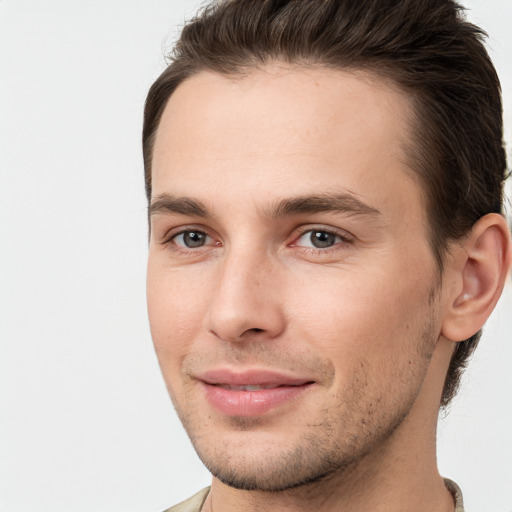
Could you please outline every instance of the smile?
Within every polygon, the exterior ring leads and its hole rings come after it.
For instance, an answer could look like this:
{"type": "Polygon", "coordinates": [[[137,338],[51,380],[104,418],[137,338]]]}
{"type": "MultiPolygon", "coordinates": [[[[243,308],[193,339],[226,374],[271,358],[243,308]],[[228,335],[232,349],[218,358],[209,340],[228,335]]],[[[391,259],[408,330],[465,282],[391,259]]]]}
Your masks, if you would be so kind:
{"type": "Polygon", "coordinates": [[[293,403],[297,401],[306,391],[310,390],[315,383],[312,379],[292,376],[279,372],[264,370],[250,370],[242,372],[234,372],[230,370],[219,369],[206,372],[198,377],[207,402],[215,410],[226,416],[240,416],[249,417],[260,416],[283,407],[293,407],[293,403]]]}

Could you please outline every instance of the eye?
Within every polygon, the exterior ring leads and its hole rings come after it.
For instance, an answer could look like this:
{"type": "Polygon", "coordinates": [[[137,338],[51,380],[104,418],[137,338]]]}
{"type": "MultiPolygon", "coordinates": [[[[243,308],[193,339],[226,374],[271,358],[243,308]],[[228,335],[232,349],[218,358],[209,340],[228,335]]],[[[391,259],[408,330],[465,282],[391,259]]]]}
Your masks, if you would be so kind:
{"type": "Polygon", "coordinates": [[[349,241],[340,235],[326,230],[313,229],[305,232],[293,243],[293,246],[306,247],[318,249],[326,249],[338,244],[349,241]]]}
{"type": "Polygon", "coordinates": [[[190,249],[202,247],[206,245],[215,245],[214,240],[208,235],[204,232],[196,230],[186,230],[174,235],[171,239],[177,246],[190,249]]]}

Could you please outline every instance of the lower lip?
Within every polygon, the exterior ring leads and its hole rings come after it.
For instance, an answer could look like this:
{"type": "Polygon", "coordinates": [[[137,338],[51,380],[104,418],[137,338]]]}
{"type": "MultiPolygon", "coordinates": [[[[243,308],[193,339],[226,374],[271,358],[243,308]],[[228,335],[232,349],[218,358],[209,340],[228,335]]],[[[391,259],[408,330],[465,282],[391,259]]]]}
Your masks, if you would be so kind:
{"type": "Polygon", "coordinates": [[[248,391],[230,390],[217,386],[203,383],[207,399],[212,406],[223,414],[230,416],[258,416],[264,414],[280,405],[295,399],[307,390],[312,385],[310,383],[298,386],[286,386],[270,389],[265,389],[253,391],[248,391]]]}

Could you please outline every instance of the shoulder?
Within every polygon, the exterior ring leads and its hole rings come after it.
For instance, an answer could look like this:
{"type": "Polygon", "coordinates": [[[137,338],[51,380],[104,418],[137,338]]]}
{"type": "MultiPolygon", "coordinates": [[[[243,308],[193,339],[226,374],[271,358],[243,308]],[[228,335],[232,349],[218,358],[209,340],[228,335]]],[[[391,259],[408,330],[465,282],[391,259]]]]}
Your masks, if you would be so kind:
{"type": "Polygon", "coordinates": [[[188,499],[170,508],[165,510],[164,512],[200,512],[200,511],[209,492],[210,488],[208,487],[199,492],[188,499]]]}

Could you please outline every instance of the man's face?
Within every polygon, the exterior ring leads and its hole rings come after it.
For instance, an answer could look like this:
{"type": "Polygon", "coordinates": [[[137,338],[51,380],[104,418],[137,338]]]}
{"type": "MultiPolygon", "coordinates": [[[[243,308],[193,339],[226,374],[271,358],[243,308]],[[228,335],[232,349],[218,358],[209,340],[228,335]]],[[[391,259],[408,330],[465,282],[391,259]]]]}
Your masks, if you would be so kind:
{"type": "Polygon", "coordinates": [[[171,97],[159,127],[154,148],[150,246],[148,270],[148,304],[152,335],[163,374],[176,409],[197,451],[214,476],[236,488],[285,489],[346,468],[383,450],[417,408],[440,330],[437,271],[426,235],[427,220],[420,189],[407,166],[404,148],[410,127],[410,109],[407,99],[374,76],[329,70],[271,67],[235,79],[204,72],[184,82],[171,97]]]}

